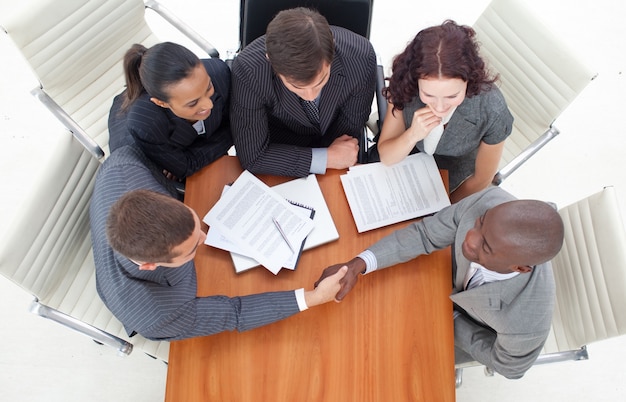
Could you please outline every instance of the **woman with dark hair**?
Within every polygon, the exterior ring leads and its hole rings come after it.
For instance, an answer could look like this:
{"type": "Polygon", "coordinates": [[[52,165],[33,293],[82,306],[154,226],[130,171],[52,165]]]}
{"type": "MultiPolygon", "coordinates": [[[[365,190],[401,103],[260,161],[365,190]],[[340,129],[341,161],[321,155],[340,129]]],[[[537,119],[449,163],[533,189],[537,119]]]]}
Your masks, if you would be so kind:
{"type": "Polygon", "coordinates": [[[110,152],[124,145],[135,143],[164,173],[168,178],[180,181],[225,154],[232,145],[228,113],[230,82],[230,69],[221,59],[199,59],[194,53],[182,46],[171,42],[163,42],[148,49],[136,43],[125,54],[123,62],[127,89],[115,98],[109,116],[110,152]]]}
{"type": "Polygon", "coordinates": [[[384,93],[389,105],[377,146],[381,161],[387,165],[397,163],[411,153],[424,152],[434,155],[439,168],[449,170],[450,196],[452,203],[489,186],[497,170],[505,140],[512,131],[513,117],[507,107],[504,97],[494,83],[498,77],[491,77],[484,62],[481,58],[473,29],[448,20],[441,25],[430,27],[419,32],[403,52],[395,57],[392,66],[392,76],[384,93]]]}

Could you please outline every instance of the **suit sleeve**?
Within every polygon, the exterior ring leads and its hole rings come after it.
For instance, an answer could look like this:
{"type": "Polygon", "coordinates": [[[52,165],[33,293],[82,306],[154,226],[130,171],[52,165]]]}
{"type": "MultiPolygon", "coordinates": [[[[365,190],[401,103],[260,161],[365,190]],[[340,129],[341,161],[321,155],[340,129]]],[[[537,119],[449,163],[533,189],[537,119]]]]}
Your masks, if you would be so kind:
{"type": "Polygon", "coordinates": [[[369,248],[375,255],[378,269],[383,268],[407,261],[423,254],[429,254],[435,251],[455,244],[460,247],[460,243],[464,240],[466,232],[473,226],[476,219],[486,210],[491,207],[512,199],[510,195],[506,195],[499,187],[491,187],[471,195],[456,203],[442,209],[433,215],[411,224],[404,228],[394,232],[380,240],[369,248]]]}
{"type": "Polygon", "coordinates": [[[365,49],[360,49],[356,54],[354,49],[344,49],[343,59],[350,60],[356,57],[364,63],[351,63],[348,80],[358,80],[344,104],[339,109],[337,136],[345,133],[358,139],[362,134],[371,112],[371,107],[376,88],[376,55],[374,49],[367,41],[367,49],[364,56],[359,56],[365,49]]]}
{"type": "Polygon", "coordinates": [[[163,317],[142,331],[142,335],[150,339],[163,340],[171,340],[210,335],[225,331],[245,331],[276,322],[299,312],[294,290],[282,292],[272,292],[232,298],[221,296],[198,297],[187,302],[171,312],[168,317],[163,317]]]}
{"type": "Polygon", "coordinates": [[[463,204],[466,199],[458,203],[445,208],[434,215],[423,219],[394,232],[380,240],[368,248],[375,254],[378,269],[384,268],[408,261],[424,254],[429,254],[435,251],[449,246],[454,243],[460,218],[465,209],[463,204]]]}
{"type": "MultiPolygon", "coordinates": [[[[232,143],[229,130],[226,128],[221,128],[214,133],[208,138],[200,136],[188,146],[179,146],[168,141],[160,141],[153,135],[148,136],[144,130],[135,130],[135,141],[145,154],[160,167],[170,172],[180,179],[186,178],[202,168],[226,154],[232,143]]],[[[153,134],[161,131],[157,128],[154,128],[153,134]]]]}
{"type": "Polygon", "coordinates": [[[491,368],[505,377],[511,379],[520,379],[533,364],[540,353],[546,339],[546,333],[542,332],[521,335],[519,334],[497,333],[492,329],[480,325],[464,314],[460,314],[454,321],[454,327],[455,347],[468,354],[474,360],[491,368]],[[522,336],[524,341],[519,341],[522,336]]]}
{"type": "Polygon", "coordinates": [[[484,95],[486,104],[483,108],[483,116],[487,116],[486,126],[481,140],[488,144],[497,144],[505,140],[511,134],[514,118],[508,108],[505,100],[502,94],[498,88],[494,88],[484,95]]]}

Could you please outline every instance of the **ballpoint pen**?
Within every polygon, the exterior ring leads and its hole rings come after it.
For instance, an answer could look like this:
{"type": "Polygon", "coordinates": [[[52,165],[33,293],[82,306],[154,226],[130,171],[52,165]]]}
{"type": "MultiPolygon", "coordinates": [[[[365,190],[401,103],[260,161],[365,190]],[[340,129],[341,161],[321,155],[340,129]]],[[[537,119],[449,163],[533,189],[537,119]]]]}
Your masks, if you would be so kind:
{"type": "Polygon", "coordinates": [[[293,253],[297,253],[283,230],[281,226],[275,217],[272,217],[272,220],[274,224],[278,230],[280,234],[289,247],[293,253]]]}

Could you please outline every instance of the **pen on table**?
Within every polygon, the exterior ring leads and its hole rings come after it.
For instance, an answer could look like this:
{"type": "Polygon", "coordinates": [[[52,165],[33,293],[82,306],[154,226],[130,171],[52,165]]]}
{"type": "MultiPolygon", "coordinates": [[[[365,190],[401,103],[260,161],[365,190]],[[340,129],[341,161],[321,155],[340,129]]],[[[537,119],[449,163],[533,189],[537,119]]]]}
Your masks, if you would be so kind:
{"type": "Polygon", "coordinates": [[[275,217],[272,217],[272,220],[274,224],[278,230],[281,236],[287,244],[293,253],[295,253],[296,252],[294,248],[283,230],[281,226],[275,217]]]}

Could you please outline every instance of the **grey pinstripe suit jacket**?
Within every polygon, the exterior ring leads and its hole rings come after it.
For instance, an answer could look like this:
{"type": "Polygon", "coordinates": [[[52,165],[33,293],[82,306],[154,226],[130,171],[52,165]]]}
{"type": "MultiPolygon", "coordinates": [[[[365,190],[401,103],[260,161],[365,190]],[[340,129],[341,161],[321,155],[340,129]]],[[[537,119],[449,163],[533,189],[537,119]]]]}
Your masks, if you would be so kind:
{"type": "Polygon", "coordinates": [[[331,67],[330,79],[321,92],[320,105],[320,128],[313,126],[299,103],[298,96],[288,90],[274,73],[266,55],[264,35],[251,43],[233,60],[232,69],[231,128],[238,157],[243,167],[254,173],[266,173],[285,176],[302,177],[309,174],[312,155],[311,148],[327,147],[338,137],[344,133],[359,138],[369,116],[375,88],[376,57],[371,43],[363,37],[339,27],[331,27],[335,40],[335,55],[331,67]]]}
{"type": "Polygon", "coordinates": [[[453,245],[453,290],[451,298],[462,313],[455,321],[455,359],[457,363],[475,360],[491,368],[508,378],[519,378],[529,369],[539,354],[549,334],[554,306],[555,286],[551,265],[547,263],[536,266],[531,272],[506,280],[485,284],[463,292],[463,282],[471,264],[462,254],[461,245],[468,230],[472,228],[477,218],[492,207],[514,199],[512,195],[497,187],[491,187],[446,208],[435,214],[396,232],[382,239],[369,248],[376,256],[379,269],[412,259],[418,256],[453,245]]]}
{"type": "Polygon", "coordinates": [[[195,267],[192,261],[174,269],[158,267],[155,271],[140,271],[136,264],[112,250],[106,238],[105,224],[111,205],[126,192],[137,189],[147,189],[171,195],[176,194],[175,190],[166,188],[167,181],[139,150],[132,146],[125,146],[115,151],[103,164],[98,172],[90,208],[91,231],[96,271],[96,281],[97,291],[107,307],[124,325],[129,335],[136,332],[151,340],[170,340],[209,335],[228,330],[243,331],[274,322],[299,312],[294,291],[277,292],[230,298],[225,296],[196,297],[197,288],[195,267]]]}

